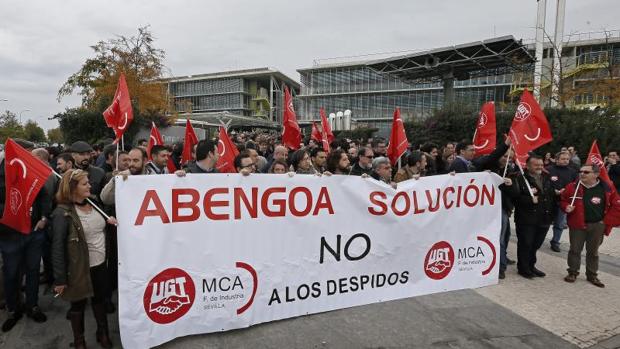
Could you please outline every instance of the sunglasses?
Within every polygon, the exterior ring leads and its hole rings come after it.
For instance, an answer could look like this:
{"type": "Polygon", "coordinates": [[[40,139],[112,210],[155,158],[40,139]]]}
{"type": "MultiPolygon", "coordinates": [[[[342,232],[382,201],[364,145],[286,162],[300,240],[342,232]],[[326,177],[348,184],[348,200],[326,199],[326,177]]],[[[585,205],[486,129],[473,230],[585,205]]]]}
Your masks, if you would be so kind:
{"type": "Polygon", "coordinates": [[[589,174],[594,172],[592,171],[582,170],[578,172],[581,174],[589,174]]]}

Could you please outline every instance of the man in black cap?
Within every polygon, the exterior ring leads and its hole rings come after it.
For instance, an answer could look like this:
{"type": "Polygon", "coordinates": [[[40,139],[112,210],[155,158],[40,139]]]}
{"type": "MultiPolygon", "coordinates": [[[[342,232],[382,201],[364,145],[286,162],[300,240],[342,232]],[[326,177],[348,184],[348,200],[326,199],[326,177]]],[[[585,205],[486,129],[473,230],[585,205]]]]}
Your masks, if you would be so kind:
{"type": "MultiPolygon", "coordinates": [[[[45,228],[48,222],[48,217],[51,211],[51,199],[47,191],[44,189],[39,191],[31,209],[31,220],[32,232],[28,234],[23,234],[3,224],[0,224],[0,251],[2,255],[5,297],[8,316],[2,326],[2,331],[6,332],[12,329],[22,316],[23,309],[19,302],[22,277],[26,276],[25,292],[26,296],[25,310],[28,316],[36,322],[44,322],[48,319],[38,306],[39,272],[45,238],[45,228]]],[[[4,213],[5,199],[5,162],[3,158],[0,163],[0,214],[4,213]]],[[[30,152],[34,147],[33,143],[18,139],[13,140],[30,152]]]]}
{"type": "Polygon", "coordinates": [[[90,165],[91,152],[94,150],[89,144],[83,141],[76,141],[70,146],[70,150],[75,161],[75,166],[78,168],[88,172],[88,176],[91,187],[90,193],[98,197],[105,183],[105,172],[100,168],[90,165]]]}

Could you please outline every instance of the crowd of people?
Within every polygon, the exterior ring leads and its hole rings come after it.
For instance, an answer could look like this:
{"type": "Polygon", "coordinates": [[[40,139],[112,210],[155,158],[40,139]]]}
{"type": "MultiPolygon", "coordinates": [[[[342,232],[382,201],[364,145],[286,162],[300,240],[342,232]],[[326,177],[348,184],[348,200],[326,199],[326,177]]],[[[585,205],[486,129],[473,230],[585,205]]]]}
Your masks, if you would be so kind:
{"type": "MultiPolygon", "coordinates": [[[[0,224],[0,251],[2,255],[3,281],[0,285],[0,299],[9,315],[1,327],[4,332],[10,331],[24,314],[40,324],[48,319],[38,304],[39,284],[46,285],[46,292],[52,292],[70,303],[66,316],[70,322],[76,348],[85,348],[84,325],[84,311],[89,298],[97,325],[96,339],[103,348],[113,347],[108,333],[107,316],[116,311],[111,297],[117,286],[117,254],[114,185],[113,176],[156,175],[174,173],[180,177],[188,173],[218,173],[218,140],[206,139],[198,142],[192,149],[192,161],[181,165],[182,144],[152,146],[148,157],[146,140],[140,140],[130,149],[118,151],[115,145],[91,145],[86,142],[78,141],[66,147],[35,148],[31,142],[16,140],[21,146],[56,170],[62,177],[51,176],[36,198],[31,212],[32,232],[25,235],[0,224]],[[94,205],[103,208],[110,218],[103,218],[94,205]]],[[[529,279],[546,276],[537,263],[536,252],[543,244],[548,231],[552,226],[551,250],[560,252],[560,238],[568,223],[570,238],[566,282],[574,283],[579,273],[582,249],[586,247],[586,279],[600,288],[605,286],[598,278],[598,247],[602,242],[606,227],[602,221],[608,213],[616,194],[610,187],[598,178],[601,170],[597,165],[582,164],[574,147],[563,148],[556,154],[530,155],[523,172],[513,164],[509,138],[488,155],[476,156],[475,148],[470,141],[450,142],[441,145],[429,143],[411,147],[401,158],[398,166],[394,166],[386,155],[388,142],[381,138],[358,140],[341,139],[331,143],[329,152],[325,151],[321,143],[309,140],[298,150],[292,151],[280,144],[278,135],[264,132],[241,132],[231,134],[239,152],[234,161],[234,169],[243,176],[256,173],[300,175],[350,175],[372,178],[397,188],[399,182],[434,175],[481,171],[492,171],[503,177],[502,192],[502,213],[499,278],[503,280],[508,265],[516,263],[509,259],[506,252],[511,233],[510,218],[514,217],[517,239],[517,268],[519,275],[529,279]]],[[[611,150],[605,159],[608,172],[617,188],[620,183],[620,163],[617,152],[611,150]]],[[[0,213],[5,205],[4,162],[0,163],[0,213]]]]}

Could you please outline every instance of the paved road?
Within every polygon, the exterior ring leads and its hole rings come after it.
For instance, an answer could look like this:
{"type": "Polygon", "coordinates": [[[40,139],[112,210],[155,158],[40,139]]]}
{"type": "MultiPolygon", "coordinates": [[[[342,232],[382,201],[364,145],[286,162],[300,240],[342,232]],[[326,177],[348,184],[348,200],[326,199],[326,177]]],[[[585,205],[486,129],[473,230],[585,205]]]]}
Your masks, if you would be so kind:
{"type": "MultiPolygon", "coordinates": [[[[240,330],[177,339],[159,347],[167,348],[502,348],[584,348],[599,349],[620,348],[620,231],[616,231],[602,246],[600,279],[608,285],[605,289],[598,289],[580,278],[577,283],[570,285],[562,281],[566,269],[565,253],[550,252],[547,244],[541,249],[539,265],[549,274],[545,279],[526,280],[517,275],[514,267],[509,268],[507,278],[498,285],[474,290],[464,290],[363,306],[263,324],[240,330]]],[[[46,324],[37,324],[25,318],[9,333],[0,334],[0,348],[68,348],[72,337],[69,324],[64,318],[67,304],[46,294],[39,302],[50,318],[46,324]]],[[[87,342],[93,347],[98,347],[94,339],[95,324],[92,315],[87,313],[87,342]]],[[[111,316],[113,341],[120,347],[117,317],[111,316]]],[[[509,249],[509,255],[516,256],[514,240],[509,249]]],[[[4,321],[6,314],[0,313],[0,321],[4,321]]]]}

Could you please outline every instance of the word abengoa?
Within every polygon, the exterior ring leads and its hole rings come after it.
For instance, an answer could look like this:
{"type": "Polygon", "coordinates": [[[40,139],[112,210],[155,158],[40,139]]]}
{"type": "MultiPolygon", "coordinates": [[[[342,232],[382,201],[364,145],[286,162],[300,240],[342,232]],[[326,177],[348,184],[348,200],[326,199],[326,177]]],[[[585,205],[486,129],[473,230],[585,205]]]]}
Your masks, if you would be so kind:
{"type": "Polygon", "coordinates": [[[126,180],[116,179],[116,204],[119,223],[119,324],[124,348],[142,348],[155,346],[180,336],[241,328],[260,323],[320,312],[444,291],[485,286],[497,283],[497,255],[501,216],[501,194],[497,186],[502,181],[496,174],[472,173],[453,176],[435,176],[399,183],[398,191],[373,179],[350,176],[329,177],[272,175],[192,175],[182,178],[172,175],[150,176],[131,176],[126,180]]]}
{"type": "MultiPolygon", "coordinates": [[[[171,202],[165,206],[156,190],[147,190],[144,196],[134,225],[142,225],[147,217],[157,217],[162,224],[197,221],[202,211],[208,220],[240,220],[244,218],[271,217],[294,217],[317,216],[322,213],[330,215],[335,214],[328,187],[323,186],[315,190],[305,187],[270,187],[265,189],[254,187],[249,188],[239,187],[229,188],[219,187],[206,190],[202,196],[199,190],[191,188],[171,188],[171,202]],[[171,208],[169,213],[165,207],[171,208]]],[[[491,205],[495,204],[496,190],[494,186],[486,184],[478,186],[473,179],[467,186],[458,185],[441,188],[406,191],[398,191],[390,200],[384,191],[372,191],[368,198],[368,212],[373,215],[380,216],[392,213],[397,216],[435,212],[441,209],[449,210],[463,206],[472,207],[479,205],[491,205]]]]}

